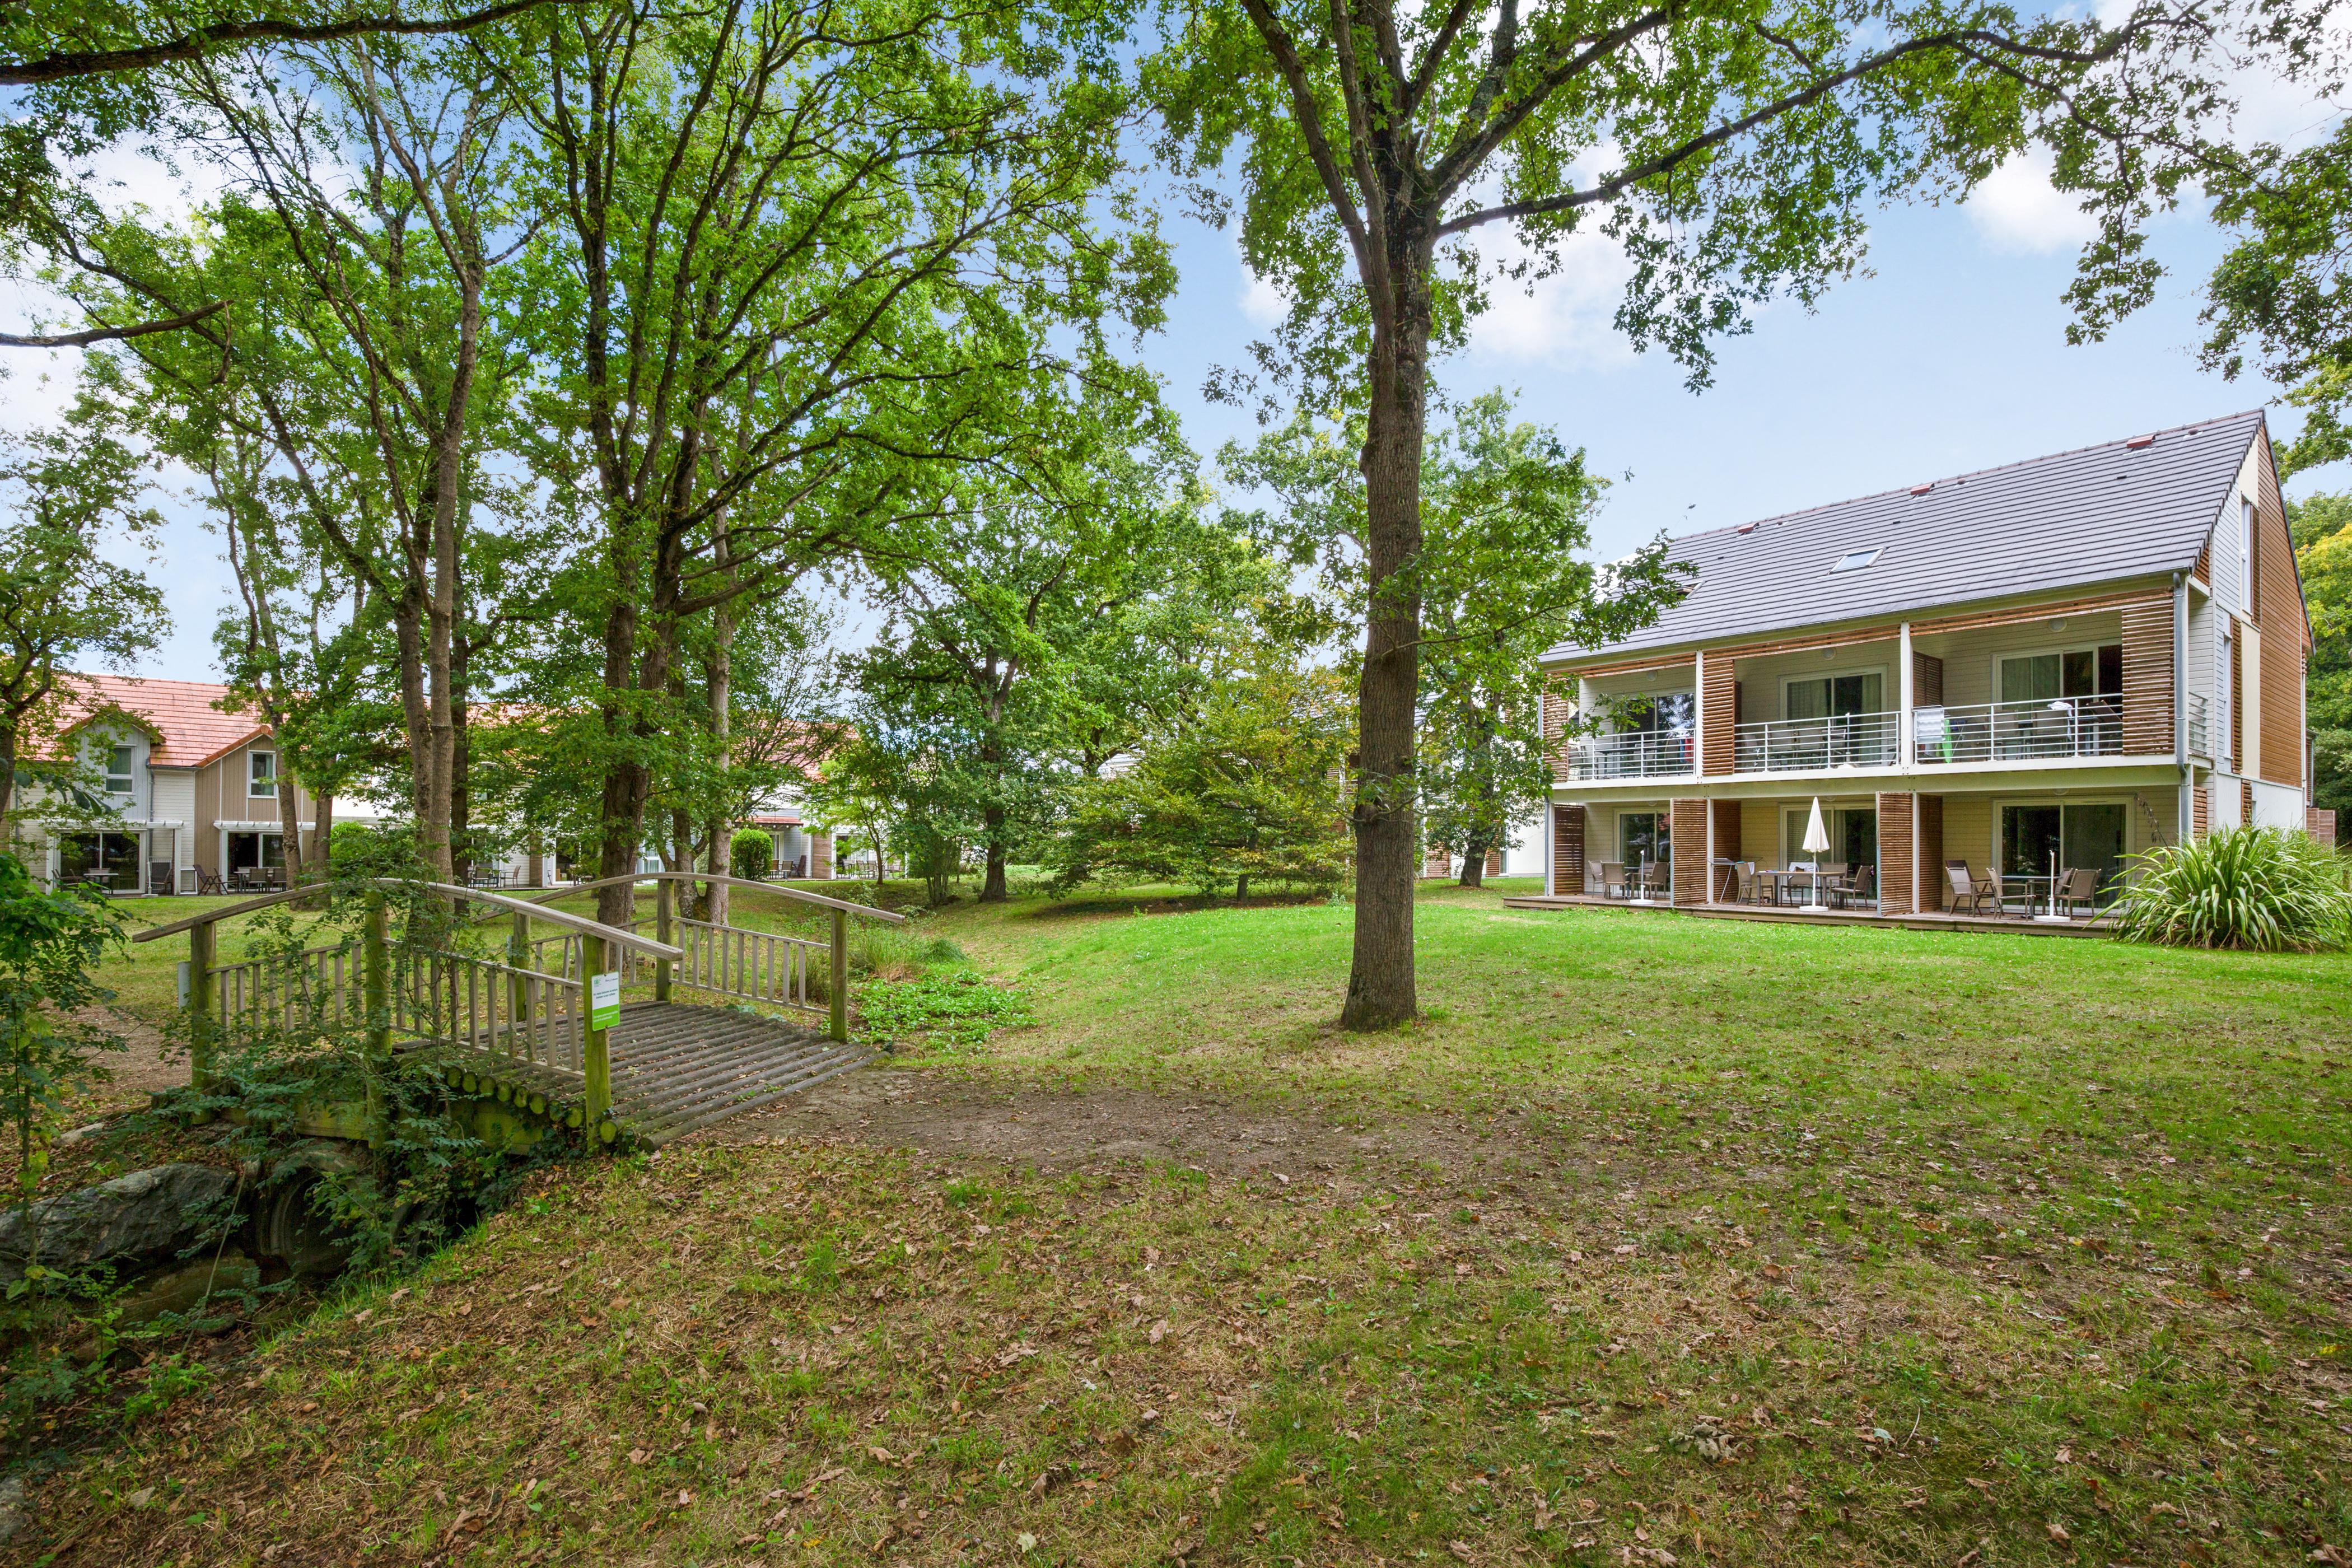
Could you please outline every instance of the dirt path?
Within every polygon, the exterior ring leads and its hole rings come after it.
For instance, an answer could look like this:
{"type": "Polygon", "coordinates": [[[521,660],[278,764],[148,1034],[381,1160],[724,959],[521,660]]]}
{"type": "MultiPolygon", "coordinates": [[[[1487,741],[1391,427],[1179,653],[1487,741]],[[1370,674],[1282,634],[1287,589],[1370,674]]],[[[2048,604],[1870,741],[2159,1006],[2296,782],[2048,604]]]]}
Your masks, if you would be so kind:
{"type": "Polygon", "coordinates": [[[1423,1118],[1390,1120],[1366,1129],[1201,1092],[1160,1092],[1109,1087],[1079,1092],[1011,1086],[978,1077],[873,1068],[836,1078],[768,1111],[736,1118],[694,1136],[699,1141],[735,1144],[814,1139],[914,1149],[927,1155],[1034,1162],[1043,1169],[1120,1160],[1171,1162],[1226,1174],[1259,1173],[1286,1179],[1331,1181],[1363,1162],[1424,1161],[1450,1173],[1479,1172],[1497,1176],[1550,1173],[1573,1149],[1528,1139],[1514,1127],[1484,1133],[1472,1125],[1423,1118]]]}

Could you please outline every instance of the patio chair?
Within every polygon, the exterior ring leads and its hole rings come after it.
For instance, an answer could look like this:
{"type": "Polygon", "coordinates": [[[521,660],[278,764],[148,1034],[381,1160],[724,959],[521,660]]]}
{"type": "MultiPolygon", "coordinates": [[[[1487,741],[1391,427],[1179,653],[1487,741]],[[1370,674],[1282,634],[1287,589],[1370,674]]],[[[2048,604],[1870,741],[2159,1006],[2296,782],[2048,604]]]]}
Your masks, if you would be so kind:
{"type": "Polygon", "coordinates": [[[1851,877],[1832,884],[1831,890],[1832,904],[1841,909],[1867,903],[1874,908],[1876,903],[1875,884],[1876,866],[1865,862],[1851,877]]]}
{"type": "Polygon", "coordinates": [[[200,868],[196,873],[196,889],[199,895],[224,896],[227,890],[220,875],[215,872],[205,870],[200,868]]]}
{"type": "Polygon", "coordinates": [[[1735,900],[1740,903],[1754,905],[1763,902],[1764,883],[1758,874],[1758,863],[1753,861],[1739,861],[1733,867],[1735,880],[1735,900]]]}
{"type": "Polygon", "coordinates": [[[1640,872],[1640,885],[1645,896],[1655,893],[1670,894],[1668,868],[1656,861],[1645,858],[1642,863],[1640,872]]]}
{"type": "Polygon", "coordinates": [[[172,862],[167,859],[151,859],[148,864],[147,892],[152,896],[168,895],[174,891],[172,862]]]}
{"type": "Polygon", "coordinates": [[[2067,868],[2060,878],[2054,895],[2055,901],[2063,911],[2071,913],[2076,905],[2090,907],[2092,914],[2096,914],[2096,899],[2099,889],[2099,877],[2095,871],[2086,868],[2067,868]]]}
{"type": "Polygon", "coordinates": [[[1964,861],[1954,860],[1946,862],[1946,870],[1951,896],[1950,912],[1983,913],[1985,901],[1990,899],[1995,912],[1999,911],[1998,889],[1979,882],[1964,861]]]}
{"type": "Polygon", "coordinates": [[[1601,896],[1605,899],[1617,896],[1630,896],[1630,891],[1622,895],[1612,890],[1625,888],[1624,866],[1621,863],[1602,861],[1598,865],[1598,874],[1601,896]]]}

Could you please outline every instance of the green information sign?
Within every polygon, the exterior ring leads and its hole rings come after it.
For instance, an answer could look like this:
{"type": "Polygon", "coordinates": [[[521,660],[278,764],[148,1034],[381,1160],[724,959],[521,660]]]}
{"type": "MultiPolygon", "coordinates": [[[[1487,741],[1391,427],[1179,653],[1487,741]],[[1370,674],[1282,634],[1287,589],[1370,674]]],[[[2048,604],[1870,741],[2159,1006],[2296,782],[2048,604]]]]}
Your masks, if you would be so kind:
{"type": "Polygon", "coordinates": [[[593,974],[590,978],[590,1000],[589,1027],[593,1030],[606,1030],[617,1025],[620,1012],[620,973],[615,971],[593,974]]]}

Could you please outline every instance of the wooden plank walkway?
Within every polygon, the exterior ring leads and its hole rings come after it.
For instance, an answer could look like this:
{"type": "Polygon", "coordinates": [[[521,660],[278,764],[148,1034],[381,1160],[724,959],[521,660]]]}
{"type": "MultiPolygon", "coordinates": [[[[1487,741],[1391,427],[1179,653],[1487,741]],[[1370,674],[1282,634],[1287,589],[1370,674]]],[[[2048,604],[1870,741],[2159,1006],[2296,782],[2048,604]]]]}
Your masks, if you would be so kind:
{"type": "MultiPolygon", "coordinates": [[[[609,1040],[614,1118],[635,1138],[658,1147],[699,1128],[767,1105],[863,1065],[878,1054],[864,1045],[836,1042],[819,1031],[745,1011],[691,1004],[638,1001],[625,1004],[609,1040]]],[[[454,1064],[559,1101],[576,1102],[582,1093],[583,1077],[568,1068],[517,1060],[499,1054],[436,1047],[454,1064]]],[[[427,1048],[423,1042],[409,1041],[401,1049],[427,1048]]]]}
{"type": "Polygon", "coordinates": [[[690,1004],[643,1001],[625,1004],[610,1040],[614,1117],[635,1136],[657,1146],[698,1128],[754,1110],[861,1066],[877,1055],[869,1047],[835,1041],[814,1030],[747,1012],[690,1004]]]}

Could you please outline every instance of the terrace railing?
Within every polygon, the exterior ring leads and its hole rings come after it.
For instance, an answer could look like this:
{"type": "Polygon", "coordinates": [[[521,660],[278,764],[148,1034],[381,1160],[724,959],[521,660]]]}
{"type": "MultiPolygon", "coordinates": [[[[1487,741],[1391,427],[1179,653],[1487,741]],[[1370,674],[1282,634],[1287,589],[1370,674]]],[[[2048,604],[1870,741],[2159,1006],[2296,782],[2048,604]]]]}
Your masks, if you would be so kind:
{"type": "Polygon", "coordinates": [[[1564,753],[1565,778],[1580,781],[1685,775],[1696,771],[1692,738],[1686,733],[1665,731],[1624,731],[1572,743],[1564,753]]]}
{"type": "Polygon", "coordinates": [[[2123,749],[2123,710],[2119,696],[2097,696],[1918,709],[1916,713],[1915,752],[1921,766],[2119,755],[2123,749]]]}
{"type": "Polygon", "coordinates": [[[1734,771],[1740,773],[1822,771],[1843,767],[1888,767],[1899,760],[1900,715],[1895,710],[1790,720],[1756,721],[1734,724],[1734,771]]]}

